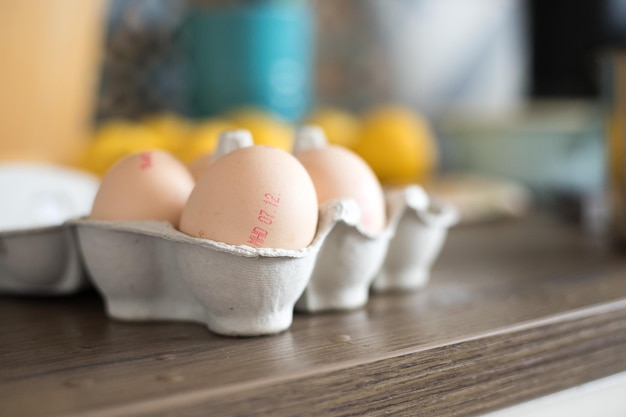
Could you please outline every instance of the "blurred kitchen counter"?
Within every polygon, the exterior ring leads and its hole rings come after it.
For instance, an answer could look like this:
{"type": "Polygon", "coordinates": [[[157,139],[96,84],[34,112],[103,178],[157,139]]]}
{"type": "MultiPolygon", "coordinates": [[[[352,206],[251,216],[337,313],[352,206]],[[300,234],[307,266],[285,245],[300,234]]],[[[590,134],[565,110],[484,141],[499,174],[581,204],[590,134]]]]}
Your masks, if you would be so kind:
{"type": "Polygon", "coordinates": [[[130,324],[110,321],[105,316],[100,299],[94,295],[51,299],[0,297],[0,416],[84,416],[325,415],[395,415],[456,416],[473,415],[535,398],[626,370],[626,257],[618,257],[597,240],[572,227],[541,216],[455,228],[434,271],[432,285],[417,294],[374,295],[366,308],[345,314],[297,315],[290,331],[271,337],[232,339],[212,335],[202,326],[190,324],[130,324]]]}

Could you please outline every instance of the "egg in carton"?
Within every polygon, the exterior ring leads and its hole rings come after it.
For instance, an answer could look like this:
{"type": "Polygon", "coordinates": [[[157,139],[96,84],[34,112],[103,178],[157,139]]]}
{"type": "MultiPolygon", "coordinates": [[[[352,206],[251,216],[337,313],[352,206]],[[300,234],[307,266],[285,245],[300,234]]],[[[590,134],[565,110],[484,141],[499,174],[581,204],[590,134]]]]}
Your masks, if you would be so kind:
{"type": "Polygon", "coordinates": [[[385,258],[390,240],[393,234],[397,217],[394,213],[400,208],[395,205],[390,210],[389,220],[382,230],[372,230],[363,226],[363,201],[361,205],[354,198],[345,198],[346,195],[358,195],[353,182],[358,181],[366,194],[383,206],[378,214],[384,220],[384,196],[381,188],[368,166],[355,155],[336,147],[330,148],[321,129],[314,126],[306,126],[297,131],[294,154],[301,159],[314,179],[319,197],[323,199],[331,196],[340,198],[322,202],[321,208],[330,205],[335,207],[335,225],[322,243],[310,281],[296,305],[298,311],[313,313],[325,311],[348,310],[362,307],[368,300],[369,289],[385,258]],[[350,168],[355,168],[354,178],[348,178],[350,168]]]}
{"type": "Polygon", "coordinates": [[[49,295],[73,293],[88,285],[77,248],[73,226],[64,222],[70,218],[88,214],[100,181],[91,175],[71,169],[44,164],[15,162],[0,165],[0,190],[4,196],[0,201],[0,293],[22,295],[49,295]]]}
{"type": "MultiPolygon", "coordinates": [[[[425,283],[431,267],[443,244],[447,229],[456,222],[456,211],[452,206],[444,204],[433,205],[424,190],[416,184],[399,189],[386,192],[384,197],[386,205],[386,223],[382,231],[375,233],[365,229],[361,221],[361,206],[351,199],[332,202],[343,210],[343,214],[322,244],[312,276],[306,289],[296,305],[297,310],[310,313],[326,311],[355,309],[366,305],[373,281],[378,291],[413,289],[425,283]]],[[[322,149],[328,146],[323,131],[317,127],[307,125],[298,132],[294,152],[298,154],[314,149],[322,149]]],[[[376,193],[375,184],[366,184],[368,193],[376,193]]],[[[346,185],[352,184],[354,180],[347,180],[346,185]]],[[[345,172],[337,172],[340,176],[345,172]]]]}
{"type": "MultiPolygon", "coordinates": [[[[315,235],[310,245],[301,249],[284,249],[234,245],[205,238],[191,236],[178,230],[170,222],[140,221],[108,221],[85,219],[75,221],[81,248],[87,268],[97,289],[103,294],[108,314],[113,318],[124,320],[179,320],[203,323],[214,333],[232,336],[253,336],[280,332],[288,328],[292,321],[294,305],[304,290],[313,270],[320,246],[335,225],[351,214],[344,203],[334,203],[323,206],[315,235]]],[[[214,159],[220,158],[236,149],[252,146],[252,139],[247,131],[235,131],[222,135],[214,159]]]]}

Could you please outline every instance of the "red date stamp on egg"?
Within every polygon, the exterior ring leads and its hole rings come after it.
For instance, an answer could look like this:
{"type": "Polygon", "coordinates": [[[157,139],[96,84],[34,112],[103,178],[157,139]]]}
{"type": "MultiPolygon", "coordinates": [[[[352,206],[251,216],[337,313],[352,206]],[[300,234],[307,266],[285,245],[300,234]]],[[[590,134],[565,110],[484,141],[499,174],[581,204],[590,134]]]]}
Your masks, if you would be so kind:
{"type": "Polygon", "coordinates": [[[145,152],[140,155],[140,168],[141,170],[145,170],[151,168],[152,164],[152,157],[151,153],[147,152],[145,152]]]}
{"type": "Polygon", "coordinates": [[[275,195],[271,193],[265,193],[264,195],[262,207],[264,207],[259,210],[257,218],[258,226],[253,227],[248,238],[247,243],[257,247],[261,247],[268,236],[270,232],[267,228],[273,224],[276,217],[276,213],[280,203],[280,194],[275,195]]]}
{"type": "Polygon", "coordinates": [[[261,246],[264,242],[264,241],[268,234],[268,231],[262,228],[258,227],[254,227],[251,232],[249,237],[247,241],[247,243],[251,244],[254,246],[261,246]]]}

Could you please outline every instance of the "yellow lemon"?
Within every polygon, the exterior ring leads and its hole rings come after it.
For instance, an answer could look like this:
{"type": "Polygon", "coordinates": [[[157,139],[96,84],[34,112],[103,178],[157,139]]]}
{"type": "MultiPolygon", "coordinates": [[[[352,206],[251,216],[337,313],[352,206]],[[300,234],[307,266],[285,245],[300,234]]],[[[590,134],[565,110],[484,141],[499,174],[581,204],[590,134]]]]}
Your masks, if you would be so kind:
{"type": "Polygon", "coordinates": [[[358,139],[360,127],[360,123],[357,117],[349,112],[338,108],[330,107],[325,107],[317,110],[307,118],[306,122],[321,127],[324,131],[328,139],[329,143],[338,145],[350,148],[353,147],[358,139]]]}
{"type": "Polygon", "coordinates": [[[193,124],[189,121],[177,115],[169,113],[163,113],[149,116],[143,120],[143,124],[159,136],[161,141],[160,147],[165,150],[175,153],[184,146],[189,136],[193,130],[193,124]]]}
{"type": "Polygon", "coordinates": [[[176,154],[180,160],[187,164],[191,163],[201,156],[208,153],[212,153],[216,147],[219,136],[223,131],[235,129],[235,126],[227,120],[214,118],[216,119],[207,119],[196,126],[183,147],[176,154]]]}
{"type": "Polygon", "coordinates": [[[161,149],[163,144],[161,139],[156,133],[142,125],[124,121],[111,121],[103,124],[96,130],[93,140],[86,150],[81,163],[82,168],[102,176],[116,161],[126,156],[138,152],[151,149],[161,149]]]}
{"type": "Polygon", "coordinates": [[[293,128],[289,123],[270,113],[256,108],[243,108],[229,114],[228,119],[238,128],[249,130],[253,137],[255,144],[273,146],[289,152],[292,150],[293,136],[293,128]]]}
{"type": "Polygon", "coordinates": [[[401,106],[385,106],[370,111],[363,119],[361,133],[357,142],[354,147],[355,152],[367,161],[383,183],[393,184],[412,183],[416,182],[423,183],[431,176],[437,164],[438,154],[436,144],[429,125],[425,119],[409,109],[401,106]]]}

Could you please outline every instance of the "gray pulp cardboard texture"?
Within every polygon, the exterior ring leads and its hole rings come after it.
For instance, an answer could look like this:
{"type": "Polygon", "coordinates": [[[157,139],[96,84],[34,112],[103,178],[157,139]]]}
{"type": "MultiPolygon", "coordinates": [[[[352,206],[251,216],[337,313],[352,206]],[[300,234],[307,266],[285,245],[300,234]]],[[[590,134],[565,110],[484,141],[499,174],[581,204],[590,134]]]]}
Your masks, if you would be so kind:
{"type": "Polygon", "coordinates": [[[187,287],[176,267],[172,252],[172,243],[164,238],[175,229],[168,223],[151,221],[139,222],[103,222],[88,220],[80,220],[76,222],[80,244],[87,269],[97,289],[104,295],[107,312],[112,318],[123,320],[182,320],[203,322],[203,308],[187,287]]]}
{"type": "Polygon", "coordinates": [[[72,226],[65,224],[62,225],[21,230],[0,232],[0,293],[26,295],[61,295],[73,293],[87,286],[88,284],[83,272],[72,226]]]}
{"type": "Polygon", "coordinates": [[[415,188],[409,187],[398,192],[404,193],[406,204],[405,209],[401,216],[394,236],[391,240],[387,256],[380,272],[374,281],[372,287],[375,292],[388,292],[417,290],[425,286],[429,279],[432,266],[440,252],[446,238],[448,229],[458,222],[458,211],[452,206],[446,203],[427,201],[426,205],[415,188]]]}
{"type": "Polygon", "coordinates": [[[309,247],[299,250],[291,250],[237,246],[187,236],[166,222],[103,222],[84,219],[68,221],[65,225],[23,231],[3,232],[0,236],[0,291],[25,294],[61,294],[73,292],[86,285],[79,250],[95,286],[103,294],[108,314],[115,319],[140,321],[163,320],[180,320],[206,324],[213,332],[233,336],[248,336],[277,333],[290,327],[294,305],[298,310],[311,313],[330,310],[346,310],[360,307],[367,302],[370,285],[377,291],[414,290],[425,285],[432,265],[442,247],[447,231],[457,220],[456,211],[450,206],[431,202],[420,187],[412,186],[386,193],[389,216],[388,226],[380,235],[370,236],[359,228],[360,210],[353,200],[333,200],[320,207],[320,222],[316,237],[309,247]]]}
{"type": "Polygon", "coordinates": [[[76,221],[79,239],[87,268],[96,286],[104,296],[109,316],[125,320],[178,320],[204,322],[213,332],[233,336],[249,336],[276,333],[287,329],[291,324],[294,305],[308,283],[321,244],[336,223],[342,202],[322,209],[317,236],[309,247],[299,250],[291,250],[238,246],[191,237],[176,230],[168,222],[107,222],[88,220],[76,221]]]}

